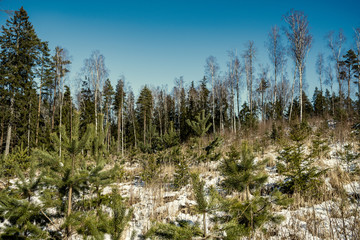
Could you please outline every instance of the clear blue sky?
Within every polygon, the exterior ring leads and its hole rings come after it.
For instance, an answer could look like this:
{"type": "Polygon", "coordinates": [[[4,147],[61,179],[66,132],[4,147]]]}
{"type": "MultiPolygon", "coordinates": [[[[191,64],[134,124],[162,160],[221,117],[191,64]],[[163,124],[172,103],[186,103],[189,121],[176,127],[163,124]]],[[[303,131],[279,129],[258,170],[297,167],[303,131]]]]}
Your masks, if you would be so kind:
{"type": "MultiPolygon", "coordinates": [[[[348,48],[352,44],[353,28],[360,26],[360,1],[355,0],[299,1],[268,1],[264,0],[252,1],[208,1],[195,0],[139,1],[134,0],[102,1],[49,0],[45,1],[33,0],[1,0],[0,9],[18,10],[22,5],[28,13],[38,35],[41,39],[49,42],[52,49],[59,45],[67,49],[72,57],[70,80],[74,79],[83,65],[84,59],[89,57],[93,50],[99,50],[106,58],[105,62],[110,72],[111,80],[114,86],[122,73],[136,92],[145,84],[156,86],[168,84],[169,89],[173,86],[174,78],[182,76],[187,83],[200,80],[204,74],[205,59],[210,55],[217,57],[222,71],[226,71],[227,50],[237,49],[239,53],[243,52],[246,41],[253,40],[258,51],[256,66],[260,63],[268,64],[268,57],[264,44],[270,29],[273,25],[284,26],[282,16],[292,8],[303,11],[307,15],[314,38],[313,46],[309,55],[306,76],[312,96],[313,88],[317,80],[314,68],[317,52],[322,51],[328,55],[324,38],[325,34],[331,30],[343,29],[348,39],[347,44],[348,48]]],[[[0,16],[0,24],[4,23],[7,17],[3,12],[0,16]]]]}

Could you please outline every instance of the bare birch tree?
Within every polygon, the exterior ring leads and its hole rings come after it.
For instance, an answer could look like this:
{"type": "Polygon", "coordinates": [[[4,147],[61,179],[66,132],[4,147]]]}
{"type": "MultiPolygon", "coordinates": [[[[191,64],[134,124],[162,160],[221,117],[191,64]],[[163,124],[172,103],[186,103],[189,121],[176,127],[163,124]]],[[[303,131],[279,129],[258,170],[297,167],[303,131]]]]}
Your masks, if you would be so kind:
{"type": "Polygon", "coordinates": [[[253,108],[253,78],[254,68],[253,64],[255,60],[256,49],[255,48],[254,43],[253,41],[249,41],[247,44],[247,48],[244,53],[243,56],[245,60],[246,77],[247,81],[247,86],[248,94],[250,109],[251,114],[252,114],[253,108]]]}
{"type": "MultiPolygon", "coordinates": [[[[54,62],[55,66],[56,76],[56,81],[59,88],[59,114],[60,112],[59,119],[59,141],[60,139],[59,148],[59,155],[61,158],[62,148],[62,130],[61,132],[62,124],[62,110],[63,104],[64,86],[65,76],[68,71],[69,73],[69,69],[67,67],[71,62],[70,63],[69,56],[67,50],[60,47],[56,47],[55,50],[54,62]]],[[[55,110],[54,106],[52,110],[55,110]]]]}
{"type": "MultiPolygon", "coordinates": [[[[285,51],[283,45],[282,47],[280,32],[279,34],[279,29],[276,25],[271,28],[271,30],[268,35],[267,50],[268,48],[269,57],[273,65],[274,74],[273,93],[273,106],[275,106],[277,99],[278,92],[277,87],[277,78],[281,70],[282,65],[284,60],[285,51]]],[[[275,118],[275,107],[273,107],[273,118],[275,118]]]]}
{"type": "Polygon", "coordinates": [[[305,69],[306,63],[306,58],[309,51],[311,47],[312,40],[312,36],[309,32],[309,27],[307,17],[302,11],[291,10],[284,18],[285,22],[289,24],[289,29],[285,29],[285,33],[289,41],[290,45],[290,51],[293,57],[296,66],[298,70],[299,80],[299,91],[300,113],[300,121],[302,121],[303,113],[303,104],[302,100],[303,84],[303,74],[305,69]]]}
{"type": "Polygon", "coordinates": [[[324,64],[324,58],[322,53],[319,53],[317,56],[316,66],[316,70],[319,76],[320,89],[321,93],[322,94],[323,94],[323,90],[322,86],[323,80],[324,64]]]}
{"type": "Polygon", "coordinates": [[[330,85],[331,95],[332,104],[331,102],[332,110],[332,114],[334,117],[335,111],[335,106],[334,99],[335,95],[333,89],[333,80],[334,82],[333,72],[331,64],[330,63],[326,69],[326,77],[325,84],[330,85]]]}
{"type": "Polygon", "coordinates": [[[100,97],[102,86],[108,75],[108,71],[105,65],[105,57],[97,50],[93,51],[90,57],[90,58],[84,60],[84,69],[83,69],[86,76],[88,78],[94,93],[94,102],[95,108],[94,106],[95,120],[95,133],[97,133],[98,127],[98,109],[101,104],[101,97],[100,97]]]}
{"type": "Polygon", "coordinates": [[[206,73],[211,80],[212,90],[212,123],[213,131],[214,135],[216,133],[215,120],[215,85],[217,80],[217,76],[219,68],[216,58],[214,56],[210,56],[206,59],[206,63],[205,68],[206,73]]]}
{"type": "Polygon", "coordinates": [[[341,76],[341,58],[343,55],[342,49],[345,42],[346,42],[346,38],[344,35],[342,30],[340,29],[337,35],[335,36],[334,37],[335,33],[333,31],[331,32],[326,36],[328,41],[328,47],[331,51],[331,55],[330,59],[335,62],[335,66],[336,76],[338,83],[338,87],[340,102],[340,106],[342,106],[343,99],[342,98],[342,80],[340,74],[341,76]]]}

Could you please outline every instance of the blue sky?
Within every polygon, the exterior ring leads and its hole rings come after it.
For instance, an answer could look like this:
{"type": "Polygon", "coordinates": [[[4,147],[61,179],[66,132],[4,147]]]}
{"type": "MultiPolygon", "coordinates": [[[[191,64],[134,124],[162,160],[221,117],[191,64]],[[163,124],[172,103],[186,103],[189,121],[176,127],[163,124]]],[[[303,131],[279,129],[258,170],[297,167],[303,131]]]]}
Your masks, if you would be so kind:
{"type": "MultiPolygon", "coordinates": [[[[1,0],[0,8],[15,10],[23,6],[28,13],[38,35],[43,40],[49,41],[50,47],[61,46],[67,49],[72,57],[71,71],[68,82],[74,79],[83,65],[84,59],[90,57],[92,50],[99,50],[106,58],[105,62],[110,72],[109,76],[114,86],[121,75],[125,75],[127,81],[137,93],[144,84],[156,86],[167,85],[171,88],[176,77],[184,76],[185,82],[198,81],[204,76],[204,67],[206,58],[210,55],[217,57],[221,70],[226,72],[227,51],[235,48],[240,55],[244,51],[246,42],[253,40],[258,51],[256,64],[268,64],[268,56],[264,44],[272,25],[285,26],[282,18],[291,8],[303,11],[308,17],[311,32],[314,37],[313,46],[308,57],[306,75],[311,96],[317,79],[314,67],[317,53],[321,51],[328,55],[324,36],[331,30],[338,31],[341,27],[348,39],[346,46],[350,47],[353,41],[353,28],[360,26],[360,1],[353,0],[333,1],[300,1],[296,2],[288,1],[202,1],[198,0],[136,1],[89,1],[50,0],[46,1],[32,0],[1,0]]],[[[0,14],[0,24],[4,23],[7,17],[5,14],[0,14]]],[[[286,43],[285,37],[282,42],[286,43]]]]}

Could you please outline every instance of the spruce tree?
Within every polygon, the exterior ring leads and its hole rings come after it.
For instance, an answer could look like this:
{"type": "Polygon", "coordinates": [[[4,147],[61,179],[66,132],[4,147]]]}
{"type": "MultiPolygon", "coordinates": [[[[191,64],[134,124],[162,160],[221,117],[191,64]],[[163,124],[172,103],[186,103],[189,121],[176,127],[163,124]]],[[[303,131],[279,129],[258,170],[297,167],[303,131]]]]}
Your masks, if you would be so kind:
{"type": "Polygon", "coordinates": [[[202,110],[201,114],[199,114],[195,117],[196,121],[192,121],[188,119],[186,122],[192,129],[196,134],[199,137],[203,137],[208,131],[211,126],[211,123],[207,124],[208,121],[210,117],[210,115],[209,113],[206,117],[205,114],[205,110],[202,110]]]}
{"type": "Polygon", "coordinates": [[[226,157],[220,167],[220,169],[225,178],[223,184],[226,189],[230,191],[235,191],[239,193],[244,192],[246,196],[246,200],[250,200],[250,195],[252,190],[257,190],[262,184],[266,182],[268,176],[263,172],[266,162],[266,160],[255,162],[255,157],[246,142],[243,142],[241,146],[241,150],[239,153],[234,146],[231,146],[230,152],[227,153],[227,159],[226,157]]]}
{"type": "Polygon", "coordinates": [[[56,192],[53,188],[49,188],[44,195],[47,196],[47,201],[49,206],[56,207],[57,211],[60,216],[65,218],[65,224],[62,226],[63,234],[68,239],[73,233],[73,226],[77,225],[77,212],[73,213],[73,209],[77,209],[75,203],[75,196],[79,196],[81,189],[87,178],[87,172],[81,169],[84,164],[82,153],[89,141],[92,134],[92,130],[91,126],[81,138],[79,134],[79,112],[74,113],[73,129],[71,138],[68,137],[63,126],[59,129],[62,133],[63,140],[61,143],[62,153],[59,157],[60,139],[56,133],[51,134],[54,152],[46,152],[42,150],[38,150],[33,153],[40,159],[45,173],[45,184],[51,186],[55,186],[56,192]]]}
{"type": "Polygon", "coordinates": [[[49,220],[43,210],[43,205],[37,199],[36,193],[41,189],[43,174],[37,174],[38,164],[34,159],[31,159],[27,169],[19,168],[19,164],[15,166],[18,179],[15,183],[15,187],[10,186],[0,192],[0,217],[7,220],[0,234],[1,239],[46,239],[49,235],[44,229],[49,222],[49,220]]]}
{"type": "Polygon", "coordinates": [[[223,209],[228,215],[224,218],[225,224],[224,228],[227,234],[226,239],[237,239],[241,236],[251,235],[255,230],[255,229],[260,227],[266,222],[272,222],[277,223],[281,220],[281,216],[277,216],[272,213],[272,204],[283,205],[290,203],[280,192],[276,191],[272,192],[270,196],[261,196],[260,192],[268,176],[264,172],[264,168],[267,161],[265,160],[255,162],[255,158],[247,143],[242,143],[240,152],[233,146],[232,146],[220,168],[221,171],[224,177],[222,184],[227,191],[235,191],[238,193],[245,193],[245,201],[241,201],[236,197],[224,201],[223,205],[223,209]]]}
{"type": "Polygon", "coordinates": [[[286,181],[281,184],[282,191],[289,194],[298,193],[303,194],[310,197],[315,196],[319,192],[315,190],[321,181],[321,177],[327,170],[321,170],[314,165],[314,159],[312,154],[306,154],[304,147],[304,141],[307,137],[311,130],[309,126],[304,122],[303,123],[292,126],[290,137],[293,143],[291,143],[279,152],[277,167],[278,171],[286,177],[286,181]]]}
{"type": "Polygon", "coordinates": [[[21,141],[30,145],[30,139],[33,135],[29,134],[35,122],[36,111],[34,112],[36,104],[36,93],[34,87],[34,72],[41,47],[41,42],[37,36],[33,27],[25,10],[21,7],[18,11],[15,11],[14,16],[7,20],[6,24],[2,26],[2,34],[0,37],[0,44],[1,48],[0,57],[0,73],[2,77],[0,79],[0,85],[3,91],[7,106],[6,110],[9,114],[9,118],[7,126],[6,146],[4,155],[5,159],[9,153],[12,135],[15,127],[17,132],[16,135],[20,136],[21,141]]]}
{"type": "Polygon", "coordinates": [[[207,218],[207,214],[210,210],[210,205],[206,199],[204,190],[205,182],[201,180],[200,181],[199,174],[193,173],[191,174],[193,190],[196,202],[197,203],[196,208],[197,212],[203,215],[203,235],[205,239],[207,236],[207,227],[206,222],[207,218]]]}

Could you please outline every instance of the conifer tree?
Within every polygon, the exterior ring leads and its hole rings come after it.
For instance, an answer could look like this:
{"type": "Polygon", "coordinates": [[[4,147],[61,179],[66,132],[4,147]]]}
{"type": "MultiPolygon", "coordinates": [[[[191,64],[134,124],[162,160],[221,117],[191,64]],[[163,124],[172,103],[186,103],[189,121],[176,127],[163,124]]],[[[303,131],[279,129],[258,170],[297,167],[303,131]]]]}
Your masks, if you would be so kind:
{"type": "Polygon", "coordinates": [[[206,223],[207,217],[206,218],[207,213],[211,210],[209,208],[210,206],[208,202],[205,197],[205,194],[204,190],[205,182],[201,180],[200,179],[198,174],[195,173],[191,174],[191,175],[193,190],[195,198],[197,205],[196,204],[196,209],[199,213],[203,215],[203,235],[205,239],[207,236],[207,227],[206,223]]]}
{"type": "Polygon", "coordinates": [[[289,193],[291,194],[296,193],[305,194],[310,197],[315,194],[319,194],[316,190],[316,186],[321,182],[320,176],[326,172],[326,170],[321,170],[313,165],[314,161],[312,154],[304,154],[304,141],[307,137],[310,131],[309,127],[306,123],[302,123],[297,125],[292,126],[291,134],[290,136],[293,143],[285,147],[279,154],[277,167],[280,173],[286,176],[287,180],[281,184],[283,192],[289,193]]]}
{"type": "Polygon", "coordinates": [[[65,131],[65,127],[63,125],[60,129],[62,132],[63,141],[61,142],[61,146],[63,150],[63,155],[59,156],[58,151],[60,147],[60,138],[54,133],[51,136],[55,152],[49,153],[38,149],[35,154],[41,161],[45,170],[46,179],[45,180],[47,185],[55,186],[56,192],[55,194],[50,192],[46,195],[57,195],[58,201],[52,201],[48,204],[56,204],[52,207],[56,207],[61,216],[66,218],[63,227],[65,230],[64,235],[68,239],[73,233],[72,227],[76,222],[77,213],[73,214],[74,202],[74,195],[77,195],[81,192],[80,189],[87,177],[86,172],[81,170],[81,166],[83,165],[82,152],[90,140],[91,135],[93,134],[90,127],[82,137],[80,137],[79,133],[79,112],[74,112],[73,130],[71,138],[68,137],[65,131]]]}
{"type": "Polygon", "coordinates": [[[121,150],[123,156],[124,146],[124,140],[123,142],[124,134],[124,102],[126,94],[125,91],[125,83],[123,79],[119,79],[117,84],[116,87],[114,99],[114,109],[117,114],[117,151],[119,154],[121,150]]]}
{"type": "Polygon", "coordinates": [[[0,85],[4,90],[5,97],[8,108],[6,109],[9,114],[9,118],[7,126],[6,145],[4,156],[6,158],[9,153],[12,135],[16,123],[17,125],[16,129],[20,131],[15,134],[26,137],[28,134],[28,143],[30,142],[28,133],[30,129],[29,122],[32,124],[30,118],[31,114],[37,115],[31,111],[36,107],[35,100],[36,95],[33,87],[34,83],[34,68],[39,55],[39,51],[41,43],[35,32],[34,28],[30,22],[26,11],[21,7],[6,23],[2,28],[2,34],[0,38],[1,51],[0,55],[1,73],[0,85]],[[19,114],[21,118],[16,118],[19,114]]]}
{"type": "Polygon", "coordinates": [[[239,153],[233,145],[230,151],[221,166],[220,169],[225,178],[223,182],[225,188],[229,190],[234,190],[240,193],[245,191],[246,199],[247,200],[251,199],[250,198],[251,191],[259,188],[267,179],[267,175],[262,172],[266,163],[266,160],[255,163],[255,158],[246,142],[243,142],[241,146],[241,150],[239,153]]]}
{"type": "Polygon", "coordinates": [[[42,42],[41,47],[41,51],[40,56],[38,59],[38,67],[36,71],[36,74],[39,79],[39,84],[38,91],[39,89],[38,100],[38,108],[36,124],[35,140],[35,144],[38,145],[39,139],[39,134],[46,132],[47,131],[39,131],[40,127],[40,123],[42,123],[42,127],[43,129],[46,125],[49,129],[50,124],[45,122],[45,116],[41,116],[41,112],[43,103],[43,101],[50,97],[50,93],[53,82],[54,77],[53,64],[51,60],[49,47],[47,42],[42,42]]]}
{"type": "Polygon", "coordinates": [[[210,117],[210,115],[209,113],[206,117],[205,114],[205,110],[202,110],[201,114],[200,114],[195,117],[196,121],[190,121],[188,118],[186,122],[192,129],[196,134],[199,137],[203,137],[208,131],[212,124],[211,123],[207,124],[208,121],[210,117]]]}
{"type": "Polygon", "coordinates": [[[147,238],[153,239],[184,240],[192,239],[195,237],[201,236],[201,231],[197,225],[192,226],[188,221],[184,220],[177,220],[177,222],[165,223],[158,223],[150,228],[148,232],[146,233],[144,237],[147,238]]]}
{"type": "Polygon", "coordinates": [[[126,226],[131,219],[132,218],[133,210],[132,208],[128,209],[126,207],[120,194],[115,190],[113,190],[111,195],[110,198],[110,203],[109,205],[112,211],[113,215],[110,219],[109,224],[110,231],[109,231],[112,238],[112,239],[116,240],[120,240],[123,232],[124,231],[126,226]]]}
{"type": "Polygon", "coordinates": [[[141,90],[139,97],[137,101],[137,113],[139,124],[143,126],[142,128],[143,144],[145,145],[150,143],[151,137],[152,136],[147,136],[151,128],[152,122],[152,118],[153,98],[152,93],[150,89],[146,86],[141,90]]]}
{"type": "Polygon", "coordinates": [[[0,216],[5,219],[7,219],[7,223],[4,226],[0,235],[1,239],[46,239],[49,235],[44,229],[49,222],[49,220],[42,209],[43,207],[38,200],[34,200],[35,192],[41,188],[43,174],[37,174],[38,164],[32,159],[28,169],[20,168],[19,165],[15,166],[18,179],[15,183],[15,188],[10,188],[10,186],[0,192],[0,216]],[[24,174],[25,170],[27,174],[24,174]]]}
{"type": "Polygon", "coordinates": [[[268,176],[263,171],[264,168],[267,161],[265,160],[255,162],[255,158],[247,144],[248,143],[242,143],[240,152],[233,146],[232,146],[220,168],[224,178],[222,185],[229,191],[235,191],[238,193],[245,193],[245,201],[240,201],[236,198],[225,200],[223,206],[224,210],[229,214],[229,218],[226,220],[225,229],[227,235],[226,239],[237,239],[241,236],[250,235],[255,229],[260,227],[266,222],[272,222],[277,223],[281,220],[281,216],[275,216],[271,211],[272,204],[283,205],[290,203],[280,192],[276,191],[272,192],[270,197],[264,197],[260,195],[260,191],[268,176]]]}

